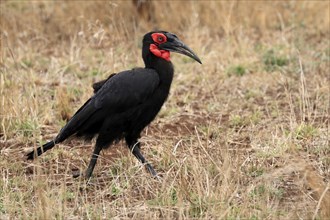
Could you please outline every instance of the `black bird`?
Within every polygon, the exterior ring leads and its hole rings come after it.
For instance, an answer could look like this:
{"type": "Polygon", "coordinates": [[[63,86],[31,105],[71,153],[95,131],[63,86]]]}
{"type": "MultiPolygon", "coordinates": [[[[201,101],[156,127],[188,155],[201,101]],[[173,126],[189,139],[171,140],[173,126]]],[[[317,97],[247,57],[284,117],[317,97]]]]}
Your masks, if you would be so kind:
{"type": "Polygon", "coordinates": [[[62,142],[73,135],[90,139],[98,134],[94,151],[85,175],[88,180],[91,176],[101,150],[107,148],[114,142],[124,139],[135,157],[139,159],[148,169],[153,176],[158,176],[155,171],[140,152],[140,144],[138,140],[141,132],[157,115],[168,96],[173,77],[174,71],[173,66],[170,60],[170,51],[180,53],[190,57],[200,63],[198,56],[175,35],[171,33],[163,31],[156,31],[145,34],[143,41],[142,55],[145,64],[145,68],[137,68],[110,75],[107,79],[94,84],[93,86],[95,94],[79,109],[61,130],[55,139],[27,154],[27,159],[33,159],[62,142]]]}

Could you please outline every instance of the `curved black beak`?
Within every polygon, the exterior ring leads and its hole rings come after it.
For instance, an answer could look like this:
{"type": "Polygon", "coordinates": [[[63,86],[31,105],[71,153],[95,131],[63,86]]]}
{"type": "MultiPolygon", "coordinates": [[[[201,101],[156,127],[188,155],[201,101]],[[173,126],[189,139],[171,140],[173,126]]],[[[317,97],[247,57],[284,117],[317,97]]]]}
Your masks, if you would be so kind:
{"type": "Polygon", "coordinates": [[[202,63],[198,56],[186,45],[183,42],[176,38],[174,38],[169,41],[165,43],[159,45],[159,48],[165,50],[171,51],[172,52],[176,52],[190,57],[201,64],[203,64],[202,63]]]}

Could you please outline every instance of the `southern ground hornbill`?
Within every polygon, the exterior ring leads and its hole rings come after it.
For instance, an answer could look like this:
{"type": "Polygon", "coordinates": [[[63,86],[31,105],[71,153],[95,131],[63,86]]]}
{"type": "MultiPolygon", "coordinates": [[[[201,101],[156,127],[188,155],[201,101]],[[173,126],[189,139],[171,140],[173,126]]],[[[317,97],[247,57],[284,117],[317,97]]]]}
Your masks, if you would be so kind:
{"type": "Polygon", "coordinates": [[[135,157],[139,159],[147,168],[153,176],[157,176],[156,172],[143,156],[140,151],[140,144],[138,140],[141,132],[157,115],[168,96],[173,77],[174,70],[170,58],[170,52],[177,52],[188,56],[201,63],[196,54],[173,34],[165,31],[154,31],[146,34],[143,39],[142,55],[145,64],[145,68],[137,68],[111,75],[108,79],[104,80],[93,85],[95,94],[79,109],[61,130],[55,139],[27,154],[29,160],[33,159],[62,142],[71,136],[84,137],[90,139],[97,135],[95,148],[85,175],[88,180],[91,176],[101,150],[110,146],[113,142],[124,139],[135,157]]]}

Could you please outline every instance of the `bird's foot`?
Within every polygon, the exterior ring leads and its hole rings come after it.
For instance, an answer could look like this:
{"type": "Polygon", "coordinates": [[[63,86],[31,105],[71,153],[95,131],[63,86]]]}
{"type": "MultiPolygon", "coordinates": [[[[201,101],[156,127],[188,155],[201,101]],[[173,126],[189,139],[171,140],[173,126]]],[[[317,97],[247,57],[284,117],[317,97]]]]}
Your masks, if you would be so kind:
{"type": "Polygon", "coordinates": [[[155,177],[153,178],[159,181],[160,182],[162,182],[162,177],[158,175],[152,177],[155,177]]]}
{"type": "Polygon", "coordinates": [[[73,173],[72,174],[73,178],[77,178],[83,175],[82,174],[80,171],[81,170],[75,170],[71,172],[73,173]]]}
{"type": "Polygon", "coordinates": [[[72,174],[73,178],[77,178],[79,177],[85,180],[86,180],[86,184],[89,184],[90,183],[91,175],[89,175],[86,173],[80,172],[80,170],[76,170],[72,172],[72,174]]]}
{"type": "Polygon", "coordinates": [[[161,181],[161,178],[149,163],[146,163],[146,166],[148,170],[152,175],[154,178],[160,181],[161,181]]]}

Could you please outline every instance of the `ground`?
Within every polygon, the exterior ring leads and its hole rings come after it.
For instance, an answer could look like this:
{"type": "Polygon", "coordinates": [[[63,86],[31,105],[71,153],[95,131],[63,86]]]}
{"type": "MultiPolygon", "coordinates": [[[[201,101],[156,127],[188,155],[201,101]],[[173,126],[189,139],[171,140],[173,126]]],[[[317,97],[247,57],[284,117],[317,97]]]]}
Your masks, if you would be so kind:
{"type": "Polygon", "coordinates": [[[58,3],[46,1],[27,2],[21,1],[1,1],[0,116],[0,219],[110,219],[134,218],[139,219],[161,218],[172,219],[330,219],[330,147],[329,143],[330,107],[330,3],[325,1],[232,2],[222,1],[179,1],[145,2],[152,5],[136,9],[137,1],[64,2],[58,3]],[[27,161],[24,155],[35,147],[52,139],[71,116],[92,94],[92,83],[105,78],[112,73],[144,65],[140,56],[142,35],[156,27],[173,32],[202,58],[203,66],[181,55],[172,54],[171,58],[176,70],[170,96],[157,118],[143,132],[141,140],[143,152],[162,178],[155,180],[131,154],[122,141],[102,153],[90,182],[72,178],[73,171],[86,169],[95,143],[77,139],[65,141],[33,162],[27,161]]]}

